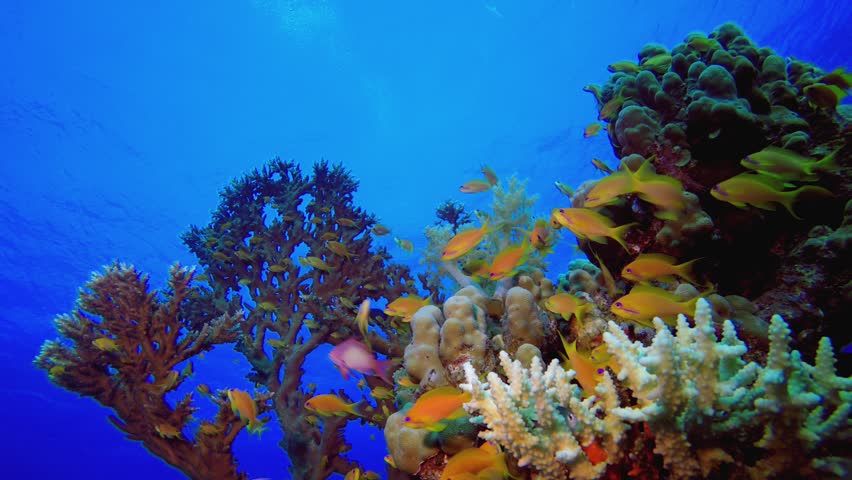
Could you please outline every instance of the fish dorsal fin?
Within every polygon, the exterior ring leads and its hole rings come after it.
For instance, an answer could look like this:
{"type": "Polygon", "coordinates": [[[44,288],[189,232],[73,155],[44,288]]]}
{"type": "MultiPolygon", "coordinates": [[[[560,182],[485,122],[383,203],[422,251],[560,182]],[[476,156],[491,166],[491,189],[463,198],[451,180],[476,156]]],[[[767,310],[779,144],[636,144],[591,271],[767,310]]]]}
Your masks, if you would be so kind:
{"type": "Polygon", "coordinates": [[[631,294],[648,294],[660,296],[664,296],[671,299],[675,301],[680,301],[679,297],[673,293],[661,288],[650,285],[642,284],[637,284],[628,292],[631,294]]]}
{"type": "Polygon", "coordinates": [[[456,387],[446,386],[436,388],[425,393],[418,398],[418,400],[423,399],[425,400],[437,397],[451,395],[459,395],[464,393],[456,387]]]}
{"type": "Polygon", "coordinates": [[[635,260],[654,260],[669,263],[667,264],[675,265],[678,260],[674,257],[666,254],[658,253],[645,253],[638,256],[635,260]]]}

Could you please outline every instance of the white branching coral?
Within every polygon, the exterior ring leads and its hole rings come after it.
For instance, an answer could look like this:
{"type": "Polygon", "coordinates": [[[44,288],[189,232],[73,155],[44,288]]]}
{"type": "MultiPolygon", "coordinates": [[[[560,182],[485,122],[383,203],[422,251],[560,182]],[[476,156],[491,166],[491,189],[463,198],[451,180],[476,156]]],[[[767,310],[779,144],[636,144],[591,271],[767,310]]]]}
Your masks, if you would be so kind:
{"type": "Polygon", "coordinates": [[[519,466],[532,466],[542,480],[563,479],[568,475],[573,479],[596,479],[605,471],[607,465],[619,459],[618,444],[627,425],[614,415],[604,414],[600,419],[598,414],[602,406],[613,407],[619,403],[612,379],[606,374],[596,390],[597,396],[583,399],[579,387],[571,382],[575,374],[573,370],[565,371],[555,359],[544,372],[540,358],[534,357],[528,370],[518,360],[512,361],[506,352],[500,351],[500,361],[509,381],[505,384],[495,372],[487,374],[487,383],[481,383],[473,366],[469,363],[464,365],[467,383],[459,386],[472,394],[472,399],[464,407],[473,416],[471,422],[484,425],[489,429],[479,434],[483,439],[500,444],[518,458],[519,466]],[[607,452],[607,460],[594,464],[583,451],[595,441],[607,452]]]}
{"type": "Polygon", "coordinates": [[[691,327],[684,316],[679,317],[675,336],[661,320],[655,319],[656,335],[650,347],[630,341],[618,325],[612,322],[603,338],[621,368],[618,378],[632,391],[637,403],[636,407],[616,408],[612,412],[625,420],[647,422],[655,437],[655,452],[664,456],[664,464],[674,478],[693,478],[707,472],[701,463],[700,449],[736,433],[764,427],[763,438],[754,445],[765,450],[765,457],[750,469],[755,476],[766,478],[784,472],[807,476],[821,469],[841,476],[844,466],[833,457],[817,458],[816,449],[829,439],[847,441],[852,437],[852,424],[849,417],[852,379],[837,377],[830,340],[823,338],[814,366],[803,363],[797,351],[790,351],[790,330],[779,315],[773,316],[770,328],[770,347],[765,368],[741,359],[748,349],[737,337],[731,321],[724,322],[722,340],[716,340],[710,304],[701,299],[696,306],[695,326],[691,327]]]}

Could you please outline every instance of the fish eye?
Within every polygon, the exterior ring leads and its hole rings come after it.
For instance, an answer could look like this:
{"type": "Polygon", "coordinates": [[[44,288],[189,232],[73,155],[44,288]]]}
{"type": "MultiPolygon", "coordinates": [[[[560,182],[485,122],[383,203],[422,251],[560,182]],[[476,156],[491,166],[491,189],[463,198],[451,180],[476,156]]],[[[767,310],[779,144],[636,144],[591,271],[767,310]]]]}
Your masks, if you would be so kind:
{"type": "Polygon", "coordinates": [[[603,374],[605,371],[605,369],[601,368],[597,370],[598,375],[599,374],[603,374]]]}
{"type": "Polygon", "coordinates": [[[615,305],[617,307],[621,307],[623,306],[622,302],[616,302],[615,305]]]}
{"type": "Polygon", "coordinates": [[[564,209],[560,208],[559,211],[560,213],[564,213],[564,209]]]}
{"type": "Polygon", "coordinates": [[[405,416],[405,422],[410,422],[411,420],[411,418],[407,416],[406,418],[405,416]]]}
{"type": "Polygon", "coordinates": [[[632,269],[631,268],[627,268],[626,271],[626,272],[631,273],[632,273],[632,269]]]}

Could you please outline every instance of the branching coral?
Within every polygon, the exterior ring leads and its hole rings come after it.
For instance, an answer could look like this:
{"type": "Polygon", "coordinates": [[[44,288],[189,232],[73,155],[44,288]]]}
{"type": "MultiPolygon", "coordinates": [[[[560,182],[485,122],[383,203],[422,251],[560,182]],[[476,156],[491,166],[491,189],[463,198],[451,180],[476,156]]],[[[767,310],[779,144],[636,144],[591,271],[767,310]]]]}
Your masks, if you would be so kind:
{"type": "MultiPolygon", "coordinates": [[[[199,293],[191,284],[194,272],[176,266],[171,269],[168,292],[150,292],[147,278],[130,266],[116,264],[93,276],[80,292],[76,308],[71,314],[61,315],[54,321],[62,339],[45,342],[35,361],[36,366],[49,372],[51,380],[60,387],[94,399],[116,413],[108,419],[132,440],[139,441],[151,452],[195,480],[230,480],[248,478],[237,471],[232,452],[233,440],[246,423],[237,418],[223,398],[214,399],[220,408],[214,421],[204,421],[190,437],[188,423],[196,408],[192,406],[192,394],[187,394],[174,405],[165,396],[177,389],[189,373],[178,372],[175,367],[218,344],[234,342],[238,336],[234,329],[241,317],[240,313],[223,315],[209,321],[203,327],[194,328],[189,320],[181,314],[182,307],[199,293]]],[[[266,409],[261,399],[261,413],[266,409]]]]}
{"type": "MultiPolygon", "coordinates": [[[[356,465],[339,454],[349,450],[341,431],[351,418],[335,417],[325,421],[322,430],[311,424],[302,405],[316,390],[301,387],[305,357],[323,343],[333,344],[360,334],[355,322],[356,307],[366,298],[394,300],[403,294],[416,292],[407,268],[386,261],[391,257],[385,249],[373,247],[370,231],[376,218],[351,203],[358,184],[341,165],[330,167],[325,161],[315,165],[311,176],[304,176],[297,164],[276,160],[238,180],[222,192],[222,199],[208,227],[193,227],[182,238],[204,267],[212,289],[203,304],[227,311],[239,305],[248,312],[246,320],[240,324],[240,337],[236,348],[245,355],[254,369],[248,378],[272,391],[275,410],[285,436],[281,444],[293,461],[290,472],[295,479],[324,479],[334,472],[345,474],[356,465]]],[[[384,334],[369,330],[369,343],[375,351],[397,359],[410,335],[383,317],[374,317],[370,323],[384,334]]],[[[379,400],[379,408],[363,412],[363,421],[381,426],[387,417],[384,411],[395,408],[392,399],[379,400]]],[[[379,380],[368,378],[370,385],[379,380]]]]}

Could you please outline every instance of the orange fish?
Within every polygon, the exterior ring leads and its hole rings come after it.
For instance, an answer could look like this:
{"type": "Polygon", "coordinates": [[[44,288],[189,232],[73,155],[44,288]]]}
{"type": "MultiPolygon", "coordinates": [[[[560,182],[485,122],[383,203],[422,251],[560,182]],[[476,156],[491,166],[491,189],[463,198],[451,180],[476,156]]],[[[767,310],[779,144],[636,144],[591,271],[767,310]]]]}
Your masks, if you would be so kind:
{"type": "Polygon", "coordinates": [[[479,229],[471,229],[457,234],[447,243],[442,252],[441,260],[452,260],[461,257],[470,251],[478,245],[489,231],[486,220],[479,229]]]}
{"type": "Polygon", "coordinates": [[[447,420],[454,420],[467,415],[461,405],[471,400],[471,394],[450,386],[436,388],[420,396],[405,417],[405,427],[415,429],[425,428],[430,431],[438,432],[445,429],[446,425],[440,422],[447,420]]]}
{"type": "Polygon", "coordinates": [[[576,349],[576,340],[568,344],[560,332],[559,334],[565,353],[563,356],[563,368],[575,370],[575,378],[582,388],[584,396],[591,396],[595,394],[595,389],[602,377],[605,371],[603,364],[597,364],[590,359],[588,355],[582,354],[576,349]]]}
{"type": "Polygon", "coordinates": [[[379,377],[387,383],[392,385],[393,381],[390,377],[391,369],[395,363],[391,360],[378,360],[374,353],[364,344],[352,338],[349,338],[333,348],[328,355],[333,364],[339,369],[344,379],[347,380],[352,370],[367,375],[379,377]]]}
{"type": "Polygon", "coordinates": [[[582,316],[590,309],[592,305],[586,301],[569,293],[562,292],[553,295],[545,299],[543,304],[546,309],[551,312],[562,316],[566,320],[570,320],[571,316],[575,315],[578,321],[582,323],[582,316]]]}
{"type": "Polygon", "coordinates": [[[616,300],[611,306],[611,312],[621,318],[632,321],[640,325],[649,327],[653,327],[652,318],[659,317],[670,325],[674,325],[674,321],[678,314],[690,315],[695,309],[695,305],[700,296],[684,301],[672,293],[660,288],[639,284],[634,286],[628,294],[616,300]]]}
{"type": "Polygon", "coordinates": [[[487,181],[479,180],[472,180],[460,186],[460,191],[463,193],[479,193],[487,191],[493,186],[487,181]]]}
{"type": "Polygon", "coordinates": [[[238,415],[240,418],[249,422],[247,428],[250,433],[260,433],[265,430],[264,422],[257,419],[258,412],[255,400],[246,392],[238,389],[228,389],[227,395],[233,413],[238,415]]]}
{"type": "Polygon", "coordinates": [[[608,175],[613,173],[613,170],[605,164],[602,160],[595,158],[593,158],[591,162],[595,168],[599,170],[601,172],[608,175]]]}
{"type": "Polygon", "coordinates": [[[488,276],[490,280],[497,280],[511,276],[515,274],[520,266],[525,262],[529,252],[529,243],[526,237],[521,245],[506,247],[499,253],[495,257],[490,267],[488,276]]]}
{"type": "Polygon", "coordinates": [[[667,255],[656,253],[648,253],[646,254],[641,254],[623,268],[621,274],[623,278],[633,282],[646,282],[658,279],[670,279],[672,275],[677,276],[686,281],[695,285],[699,285],[691,270],[693,266],[700,258],[696,259],[676,265],[676,258],[667,255]]]}
{"type": "Polygon", "coordinates": [[[371,231],[374,235],[381,236],[391,233],[391,230],[387,227],[381,224],[376,224],[371,230],[371,231]]]}
{"type": "Polygon", "coordinates": [[[836,155],[841,149],[836,150],[819,160],[803,156],[795,152],[781,148],[769,146],[760,151],[748,155],[740,162],[742,166],[766,175],[787,181],[815,181],[819,179],[818,172],[834,170],[840,167],[836,164],[836,155]]]}
{"type": "Polygon", "coordinates": [[[336,395],[330,394],[324,394],[312,397],[305,402],[304,407],[308,410],[322,416],[344,416],[349,415],[360,416],[355,409],[357,403],[347,403],[336,395]]]}
{"type": "Polygon", "coordinates": [[[620,244],[626,251],[630,251],[623,237],[628,229],[634,226],[636,222],[615,227],[613,221],[593,210],[586,208],[558,208],[553,210],[551,216],[552,222],[555,222],[571,231],[579,238],[586,239],[602,244],[606,243],[606,238],[611,238],[620,244]]]}
{"type": "Polygon", "coordinates": [[[414,251],[414,247],[413,243],[409,240],[401,239],[394,237],[394,241],[398,246],[404,250],[409,253],[411,253],[414,251]]]}
{"type": "Polygon", "coordinates": [[[794,218],[801,219],[793,210],[793,205],[802,194],[833,197],[831,192],[821,187],[811,186],[804,186],[791,191],[783,191],[784,185],[782,181],[773,178],[758,174],[743,173],[715,185],[711,190],[711,195],[716,199],[730,203],[743,209],[747,204],[766,210],[775,210],[774,203],[778,203],[785,207],[794,218]]]}
{"type": "Polygon", "coordinates": [[[552,253],[554,241],[552,232],[548,229],[548,222],[544,219],[540,219],[535,222],[533,230],[529,234],[529,242],[542,256],[552,253]]]}
{"type": "Polygon", "coordinates": [[[686,203],[683,195],[684,191],[682,184],[678,180],[668,176],[656,174],[650,167],[653,157],[649,157],[635,172],[625,168],[625,172],[631,177],[632,183],[631,193],[636,193],[642,200],[652,204],[660,209],[654,214],[658,218],[669,220],[675,220],[686,208],[686,203]]]}
{"type": "Polygon", "coordinates": [[[386,315],[394,317],[403,317],[403,322],[409,322],[414,314],[421,308],[431,303],[429,298],[425,299],[415,295],[409,295],[407,296],[398,298],[389,304],[384,311],[386,315]]]}
{"type": "Polygon", "coordinates": [[[597,135],[601,130],[603,126],[599,123],[593,123],[585,127],[583,137],[588,138],[597,135]]]}
{"type": "Polygon", "coordinates": [[[492,186],[496,185],[498,182],[498,178],[495,172],[489,167],[484,164],[481,168],[482,173],[486,178],[489,184],[492,186]]]}
{"type": "Polygon", "coordinates": [[[441,475],[440,480],[483,479],[500,479],[509,475],[504,456],[492,443],[487,442],[477,448],[468,448],[461,451],[452,456],[447,463],[441,475]]]}

